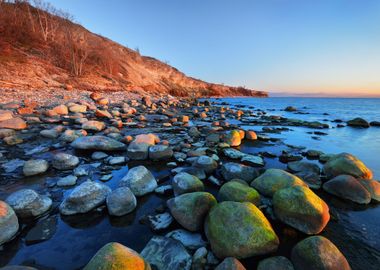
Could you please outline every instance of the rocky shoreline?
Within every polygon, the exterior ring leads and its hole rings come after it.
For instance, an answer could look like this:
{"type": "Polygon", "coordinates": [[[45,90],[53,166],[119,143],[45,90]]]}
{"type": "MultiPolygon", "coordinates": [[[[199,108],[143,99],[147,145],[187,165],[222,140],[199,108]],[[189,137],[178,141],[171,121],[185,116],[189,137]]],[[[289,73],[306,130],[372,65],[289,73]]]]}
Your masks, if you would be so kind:
{"type": "MultiPolygon", "coordinates": [[[[283,151],[279,154],[266,150],[266,146],[277,141],[266,134],[281,132],[293,126],[307,127],[315,136],[324,136],[321,130],[329,128],[328,124],[267,115],[267,113],[253,108],[230,108],[228,104],[179,99],[170,97],[158,97],[82,92],[70,92],[45,97],[29,96],[23,100],[17,94],[13,102],[2,103],[0,113],[0,174],[0,245],[4,245],[0,253],[6,254],[12,244],[21,241],[31,245],[48,241],[54,236],[54,217],[81,223],[85,214],[104,213],[113,218],[130,216],[149,228],[152,234],[141,251],[114,241],[105,245],[79,266],[84,269],[220,269],[292,269],[357,269],[357,261],[352,261],[324,234],[329,223],[340,223],[333,211],[334,207],[326,198],[330,196],[351,204],[374,205],[380,201],[380,183],[374,179],[371,170],[355,156],[347,153],[326,154],[312,149],[305,150],[283,151]],[[151,196],[160,197],[144,215],[134,218],[134,213],[144,206],[144,200],[151,196]],[[255,154],[246,153],[238,148],[246,143],[250,143],[263,150],[255,154]],[[280,168],[271,165],[276,158],[285,166],[280,168]],[[254,128],[245,131],[234,120],[254,128]],[[262,133],[256,128],[263,125],[262,133]]],[[[378,125],[354,118],[347,125],[362,128],[378,125]]],[[[52,269],[38,264],[26,263],[27,267],[20,269],[52,269]]],[[[6,260],[0,260],[0,266],[9,264],[6,260]]],[[[287,107],[287,111],[298,111],[293,107],[287,107]]],[[[144,236],[134,235],[136,240],[144,236]]]]}

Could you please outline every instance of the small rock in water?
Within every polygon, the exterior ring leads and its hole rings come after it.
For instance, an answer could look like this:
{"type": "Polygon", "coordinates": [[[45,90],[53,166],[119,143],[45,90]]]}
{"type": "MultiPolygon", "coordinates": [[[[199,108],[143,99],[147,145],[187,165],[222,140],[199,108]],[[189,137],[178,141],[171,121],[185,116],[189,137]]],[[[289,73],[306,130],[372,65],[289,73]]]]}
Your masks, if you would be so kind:
{"type": "Polygon", "coordinates": [[[128,187],[120,187],[111,192],[107,197],[106,201],[108,209],[110,215],[119,216],[125,215],[132,212],[136,207],[137,205],[137,201],[135,196],[132,192],[128,187]]]}
{"type": "Polygon", "coordinates": [[[204,190],[204,186],[202,181],[200,181],[197,177],[192,175],[185,172],[182,172],[174,176],[172,183],[173,189],[175,196],[181,195],[181,194],[193,192],[198,191],[202,191],[204,190]]]}
{"type": "Polygon", "coordinates": [[[44,241],[48,240],[53,237],[56,231],[57,223],[57,216],[52,216],[48,218],[40,221],[28,232],[25,238],[26,244],[35,244],[44,241]]]}
{"type": "Polygon", "coordinates": [[[70,170],[76,167],[79,163],[79,158],[75,156],[65,153],[59,153],[55,155],[52,161],[52,164],[55,169],[60,170],[70,170]]]}
{"type": "Polygon", "coordinates": [[[97,152],[99,151],[92,153],[91,158],[95,160],[99,160],[107,158],[108,156],[107,154],[103,152],[97,152]]]}
{"type": "Polygon", "coordinates": [[[159,214],[154,216],[150,215],[149,214],[148,219],[151,229],[154,231],[159,231],[168,228],[173,221],[173,219],[170,213],[164,212],[166,213],[159,214]]]}
{"type": "Polygon", "coordinates": [[[28,161],[24,163],[23,170],[24,175],[27,176],[32,176],[44,173],[45,172],[48,170],[49,165],[47,161],[42,159],[39,159],[35,160],[28,160],[28,161]]]}
{"type": "Polygon", "coordinates": [[[154,191],[157,186],[157,182],[155,178],[151,172],[145,167],[141,165],[140,165],[129,170],[126,175],[120,180],[119,185],[120,186],[126,186],[130,188],[133,193],[137,196],[142,196],[146,194],[154,191]]]}
{"type": "Polygon", "coordinates": [[[77,181],[77,177],[73,175],[70,175],[59,179],[57,182],[57,186],[63,187],[66,186],[71,186],[75,185],[77,181]]]}
{"type": "Polygon", "coordinates": [[[122,143],[109,137],[103,136],[84,136],[86,137],[81,137],[77,138],[74,142],[71,143],[71,146],[76,149],[86,150],[107,151],[118,151],[125,150],[126,145],[122,143]]]}

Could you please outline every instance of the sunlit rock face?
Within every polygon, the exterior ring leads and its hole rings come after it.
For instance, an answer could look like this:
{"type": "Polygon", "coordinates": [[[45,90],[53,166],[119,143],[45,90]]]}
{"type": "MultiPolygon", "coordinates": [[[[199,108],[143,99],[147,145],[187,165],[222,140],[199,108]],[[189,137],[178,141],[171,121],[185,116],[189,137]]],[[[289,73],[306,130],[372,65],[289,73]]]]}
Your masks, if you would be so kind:
{"type": "Polygon", "coordinates": [[[19,228],[18,218],[13,210],[8,204],[3,201],[0,201],[0,232],[1,230],[0,237],[0,245],[12,239],[17,232],[19,228]]]}

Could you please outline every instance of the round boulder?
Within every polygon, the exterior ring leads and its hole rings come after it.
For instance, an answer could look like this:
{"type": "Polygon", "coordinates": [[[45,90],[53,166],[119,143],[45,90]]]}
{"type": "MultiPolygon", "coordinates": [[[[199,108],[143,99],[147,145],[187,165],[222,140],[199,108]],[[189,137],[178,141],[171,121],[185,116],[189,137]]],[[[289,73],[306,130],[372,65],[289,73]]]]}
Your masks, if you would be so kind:
{"type": "Polygon", "coordinates": [[[193,165],[195,167],[201,169],[205,171],[205,173],[211,173],[216,170],[217,166],[218,168],[218,163],[212,158],[208,156],[203,156],[205,155],[198,157],[195,161],[193,165]]]}
{"type": "Polygon", "coordinates": [[[225,180],[228,181],[235,179],[241,179],[248,183],[249,183],[258,176],[258,173],[256,169],[252,167],[236,163],[230,162],[223,164],[221,169],[221,173],[225,180]]]}
{"type": "Polygon", "coordinates": [[[166,145],[154,145],[149,147],[149,158],[153,160],[162,160],[171,158],[173,156],[173,152],[172,148],[166,145]]]}
{"type": "Polygon", "coordinates": [[[225,201],[246,202],[250,202],[256,205],[260,204],[260,196],[258,192],[253,188],[249,187],[245,182],[236,181],[232,180],[224,184],[220,189],[218,195],[218,200],[221,201],[225,201]]]}
{"type": "Polygon", "coordinates": [[[135,196],[142,196],[146,194],[154,191],[157,187],[157,182],[155,178],[151,172],[144,166],[140,165],[129,170],[125,176],[120,180],[119,185],[120,187],[125,186],[131,189],[131,190],[135,196]]]}
{"type": "Polygon", "coordinates": [[[38,159],[36,160],[29,160],[24,163],[23,170],[23,174],[26,176],[32,176],[44,173],[45,172],[48,170],[49,165],[47,161],[42,159],[38,159]]]}
{"type": "Polygon", "coordinates": [[[135,196],[132,192],[128,187],[119,187],[113,191],[107,196],[106,201],[108,210],[110,215],[118,216],[122,216],[127,214],[131,212],[135,209],[137,205],[137,201],[135,196]]]}
{"type": "Polygon", "coordinates": [[[18,218],[12,208],[5,202],[0,200],[0,232],[1,230],[0,237],[0,245],[12,239],[17,232],[19,228],[18,218]]]}
{"type": "Polygon", "coordinates": [[[204,186],[202,181],[200,181],[197,177],[185,172],[182,172],[174,176],[172,184],[174,195],[177,196],[186,193],[194,192],[198,191],[202,191],[204,190],[204,186]]]}
{"type": "Polygon", "coordinates": [[[60,170],[70,170],[76,167],[79,163],[79,158],[75,156],[65,153],[58,153],[53,157],[52,164],[55,169],[60,170]]]}

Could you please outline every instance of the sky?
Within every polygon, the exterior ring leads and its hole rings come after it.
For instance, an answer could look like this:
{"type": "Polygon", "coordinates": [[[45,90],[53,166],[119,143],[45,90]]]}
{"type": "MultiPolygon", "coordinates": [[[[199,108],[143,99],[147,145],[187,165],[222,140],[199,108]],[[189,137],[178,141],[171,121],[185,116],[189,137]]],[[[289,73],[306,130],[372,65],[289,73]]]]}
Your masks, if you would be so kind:
{"type": "Polygon", "coordinates": [[[95,33],[100,34],[132,49],[139,48],[141,53],[167,62],[190,76],[211,82],[240,86],[269,91],[274,95],[340,96],[380,96],[380,0],[209,0],[49,0],[53,5],[72,14],[78,23],[95,33]]]}

